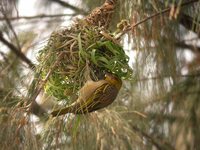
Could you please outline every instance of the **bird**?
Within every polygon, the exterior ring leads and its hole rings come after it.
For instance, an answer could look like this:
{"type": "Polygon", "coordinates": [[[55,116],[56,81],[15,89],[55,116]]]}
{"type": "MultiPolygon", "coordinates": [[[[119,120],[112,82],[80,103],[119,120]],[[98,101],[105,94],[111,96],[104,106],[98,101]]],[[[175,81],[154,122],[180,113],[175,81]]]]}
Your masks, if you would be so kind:
{"type": "Polygon", "coordinates": [[[98,81],[94,81],[90,80],[86,82],[79,92],[79,96],[77,100],[73,103],[67,107],[50,112],[53,117],[63,115],[68,113],[79,114],[85,114],[90,113],[108,106],[109,105],[115,100],[122,85],[122,80],[118,77],[115,75],[111,73],[106,73],[104,79],[98,81]]]}

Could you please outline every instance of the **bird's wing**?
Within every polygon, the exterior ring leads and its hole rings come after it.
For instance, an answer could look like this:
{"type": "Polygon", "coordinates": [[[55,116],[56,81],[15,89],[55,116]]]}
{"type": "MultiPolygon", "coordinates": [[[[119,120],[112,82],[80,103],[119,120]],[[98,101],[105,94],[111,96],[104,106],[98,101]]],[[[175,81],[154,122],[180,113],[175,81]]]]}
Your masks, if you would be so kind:
{"type": "Polygon", "coordinates": [[[76,109],[76,113],[85,113],[94,111],[105,107],[112,103],[115,99],[118,93],[118,92],[117,88],[112,85],[108,83],[104,83],[104,84],[97,88],[90,98],[84,101],[78,106],[76,106],[77,110],[76,109]]]}
{"type": "Polygon", "coordinates": [[[97,89],[103,85],[104,84],[108,82],[104,80],[101,80],[97,82],[91,81],[87,81],[84,86],[80,89],[79,94],[79,100],[78,99],[75,103],[79,101],[85,101],[86,100],[91,97],[96,90],[97,89]]]}
{"type": "Polygon", "coordinates": [[[81,100],[74,104],[60,110],[53,111],[51,114],[54,116],[60,115],[68,113],[81,114],[92,112],[105,107],[112,103],[115,99],[117,97],[118,91],[116,87],[106,82],[97,88],[91,96],[86,100],[81,100]]]}

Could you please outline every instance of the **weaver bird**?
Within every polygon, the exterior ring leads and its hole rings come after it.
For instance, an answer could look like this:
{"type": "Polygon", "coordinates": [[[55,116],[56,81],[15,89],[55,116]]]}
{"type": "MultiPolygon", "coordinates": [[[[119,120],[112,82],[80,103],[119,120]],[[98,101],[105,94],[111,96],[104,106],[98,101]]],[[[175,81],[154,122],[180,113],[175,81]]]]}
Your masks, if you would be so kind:
{"type": "Polygon", "coordinates": [[[79,98],[73,103],[69,106],[65,108],[53,111],[51,114],[53,116],[57,116],[62,115],[68,113],[80,114],[84,114],[92,112],[98,110],[107,106],[111,104],[115,99],[121,87],[122,83],[121,79],[114,75],[109,73],[107,73],[106,75],[105,73],[105,78],[104,80],[100,80],[96,82],[92,81],[87,81],[84,86],[80,89],[79,94],[79,98]]]}

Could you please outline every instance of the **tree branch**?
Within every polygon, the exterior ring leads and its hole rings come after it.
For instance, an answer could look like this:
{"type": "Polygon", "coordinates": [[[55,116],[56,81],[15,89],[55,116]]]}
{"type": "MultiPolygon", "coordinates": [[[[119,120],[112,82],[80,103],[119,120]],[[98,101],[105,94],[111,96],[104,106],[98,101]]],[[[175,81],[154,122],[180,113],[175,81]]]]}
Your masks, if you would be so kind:
{"type": "Polygon", "coordinates": [[[7,16],[6,12],[5,12],[3,8],[1,11],[5,19],[5,21],[13,34],[16,41],[17,47],[20,51],[21,49],[21,48],[19,40],[17,35],[10,21],[7,16]]]}
{"type": "Polygon", "coordinates": [[[159,150],[167,150],[169,149],[174,150],[174,149],[170,144],[165,142],[166,141],[161,141],[160,139],[152,137],[152,136],[143,131],[137,127],[133,125],[131,125],[133,130],[137,132],[142,136],[147,139],[151,144],[152,142],[152,146],[153,145],[159,150]]]}
{"type": "MultiPolygon", "coordinates": [[[[49,78],[54,70],[57,66],[57,65],[63,56],[63,53],[60,53],[59,57],[58,55],[58,58],[50,68],[50,69],[44,79],[43,79],[39,81],[38,80],[38,84],[34,92],[32,93],[31,94],[29,98],[28,98],[30,102],[30,104],[28,112],[35,113],[33,114],[41,115],[41,116],[46,114],[46,111],[39,105],[38,105],[36,101],[35,101],[37,97],[44,87],[49,78]]],[[[32,82],[32,83],[33,84],[35,81],[32,82]]]]}
{"type": "MultiPolygon", "coordinates": [[[[31,20],[29,19],[34,19],[49,18],[63,17],[66,16],[74,16],[77,14],[57,14],[53,15],[39,14],[41,15],[31,16],[24,16],[10,17],[6,18],[12,21],[17,20],[24,19],[31,20]]],[[[5,17],[0,17],[0,21],[2,21],[6,19],[5,17]]]]}
{"type": "Polygon", "coordinates": [[[199,28],[196,26],[200,26],[200,21],[199,23],[198,19],[195,19],[192,17],[183,13],[180,13],[179,16],[179,20],[180,22],[185,28],[194,32],[197,33],[198,37],[200,37],[200,31],[199,31],[194,30],[199,28]]]}
{"type": "Polygon", "coordinates": [[[75,11],[76,12],[80,13],[84,15],[85,15],[89,14],[84,10],[74,6],[64,1],[60,0],[48,0],[59,4],[61,5],[61,6],[69,8],[75,11]]]}
{"type": "MultiPolygon", "coordinates": [[[[142,78],[140,78],[135,81],[137,82],[142,82],[152,80],[163,80],[161,79],[172,77],[169,75],[162,75],[162,76],[148,77],[144,78],[146,77],[142,78]]],[[[196,73],[192,74],[185,74],[187,75],[179,74],[175,75],[175,77],[182,78],[196,78],[194,77],[199,78],[200,77],[200,73],[196,73]]]]}
{"type": "MultiPolygon", "coordinates": [[[[162,15],[166,13],[169,13],[171,9],[171,7],[169,7],[157,13],[150,15],[150,16],[143,19],[135,24],[133,24],[124,30],[120,35],[116,37],[118,39],[126,33],[132,30],[137,26],[157,16],[158,16],[162,15]]],[[[187,1],[181,4],[180,7],[181,7],[194,3],[200,1],[198,0],[190,0],[192,1],[187,1]]],[[[179,6],[176,6],[178,5],[174,6],[176,8],[179,6]]]]}
{"type": "Polygon", "coordinates": [[[175,44],[177,47],[185,49],[189,49],[193,52],[200,52],[200,47],[192,45],[193,44],[187,44],[184,42],[176,42],[175,44]]]}
{"type": "Polygon", "coordinates": [[[0,31],[0,41],[4,44],[12,51],[23,61],[28,64],[31,69],[34,69],[35,67],[33,63],[19,50],[16,46],[9,42],[4,38],[2,33],[0,31]]]}

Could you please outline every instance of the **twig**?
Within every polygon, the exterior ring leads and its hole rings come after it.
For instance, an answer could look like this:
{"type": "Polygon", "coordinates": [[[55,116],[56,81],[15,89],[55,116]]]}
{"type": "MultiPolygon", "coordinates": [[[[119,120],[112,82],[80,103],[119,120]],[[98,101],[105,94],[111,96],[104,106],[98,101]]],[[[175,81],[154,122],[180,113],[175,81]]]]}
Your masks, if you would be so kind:
{"type": "Polygon", "coordinates": [[[4,11],[3,9],[2,12],[2,13],[8,26],[12,32],[16,41],[17,46],[20,51],[21,49],[21,48],[19,40],[17,35],[12,25],[5,12],[4,11]]]}
{"type": "MultiPolygon", "coordinates": [[[[159,12],[149,16],[150,17],[147,17],[143,19],[135,24],[132,25],[124,30],[117,38],[118,39],[126,33],[133,29],[135,27],[153,18],[160,15],[167,13],[169,13],[171,9],[171,7],[169,7],[159,12]]],[[[194,3],[200,1],[198,0],[190,0],[192,1],[187,1],[181,4],[180,7],[181,7],[194,3]]],[[[178,5],[174,6],[176,8],[179,6],[176,6],[178,5]]]]}
{"type": "Polygon", "coordinates": [[[170,148],[171,150],[175,150],[174,149],[169,143],[164,142],[164,143],[160,140],[156,138],[155,138],[143,131],[137,127],[133,125],[132,124],[132,129],[140,134],[141,134],[141,136],[145,137],[148,141],[154,145],[158,150],[164,150],[170,148]]]}
{"type": "Polygon", "coordinates": [[[62,59],[63,55],[63,53],[60,53],[57,59],[54,63],[50,68],[49,71],[43,80],[39,81],[39,85],[40,84],[36,89],[36,90],[30,98],[29,101],[31,101],[29,108],[29,111],[30,113],[35,104],[35,100],[45,85],[49,78],[52,73],[57,66],[61,59],[62,59]]]}
{"type": "MultiPolygon", "coordinates": [[[[170,75],[167,75],[163,76],[159,76],[151,77],[147,78],[149,77],[145,78],[141,78],[135,81],[138,82],[139,82],[151,80],[159,80],[164,78],[171,77],[170,75]]],[[[185,77],[189,78],[188,77],[194,78],[195,77],[200,77],[200,74],[198,73],[194,74],[188,74],[184,75],[180,74],[179,75],[175,75],[175,77],[185,78],[185,77]]]]}
{"type": "Polygon", "coordinates": [[[200,21],[197,19],[195,19],[192,17],[183,13],[180,13],[179,18],[180,23],[187,29],[189,30],[193,30],[192,31],[197,33],[198,37],[200,37],[200,31],[199,31],[194,30],[198,28],[198,25],[200,25],[200,21]]]}
{"type": "MultiPolygon", "coordinates": [[[[14,20],[27,19],[27,20],[34,19],[49,18],[63,17],[66,16],[73,16],[77,14],[59,14],[51,15],[43,14],[39,14],[41,15],[31,16],[23,16],[11,17],[7,17],[9,20],[14,21],[14,20]]],[[[0,21],[4,20],[7,18],[3,17],[0,17],[0,21]]]]}
{"type": "Polygon", "coordinates": [[[119,113],[128,114],[135,114],[143,118],[147,118],[147,115],[141,112],[134,110],[132,111],[122,111],[119,113]]]}
{"type": "Polygon", "coordinates": [[[155,139],[154,139],[149,135],[143,131],[141,130],[137,127],[132,125],[133,130],[139,133],[144,137],[155,146],[158,150],[162,150],[161,145],[160,147],[160,143],[159,145],[155,139]]]}
{"type": "Polygon", "coordinates": [[[0,41],[5,44],[9,49],[10,47],[10,50],[14,52],[21,60],[28,64],[31,69],[34,69],[35,67],[33,63],[19,50],[16,46],[6,40],[3,36],[1,32],[0,33],[0,41]]]}
{"type": "Polygon", "coordinates": [[[60,4],[60,5],[71,9],[75,11],[76,12],[81,13],[85,15],[89,14],[88,13],[82,9],[81,9],[70,4],[64,1],[60,0],[50,0],[50,1],[60,4]]]}
{"type": "Polygon", "coordinates": [[[9,62],[7,56],[6,58],[6,54],[0,51],[0,54],[6,62],[9,62]]]}
{"type": "Polygon", "coordinates": [[[179,41],[181,42],[176,42],[175,45],[180,48],[187,49],[189,49],[193,52],[200,52],[200,47],[196,45],[196,46],[191,44],[187,44],[184,42],[179,41]]]}

